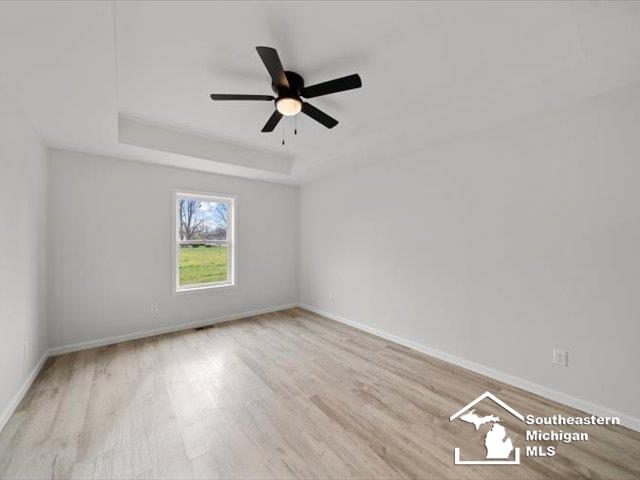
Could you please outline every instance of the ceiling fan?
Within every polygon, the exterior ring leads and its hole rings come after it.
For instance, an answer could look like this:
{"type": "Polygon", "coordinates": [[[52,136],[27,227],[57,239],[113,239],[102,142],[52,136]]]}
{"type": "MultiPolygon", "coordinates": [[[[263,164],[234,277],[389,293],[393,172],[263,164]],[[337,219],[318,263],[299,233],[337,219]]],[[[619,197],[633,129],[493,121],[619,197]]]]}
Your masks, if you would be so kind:
{"type": "Polygon", "coordinates": [[[337,125],[338,121],[310,104],[301,100],[339,92],[362,87],[362,83],[358,73],[314,85],[305,87],[303,76],[291,71],[285,71],[276,50],[270,47],[258,46],[256,49],[272,79],[272,88],[278,97],[267,95],[219,94],[210,94],[211,99],[215,101],[241,100],[260,101],[275,101],[275,110],[262,129],[261,132],[272,132],[283,116],[294,116],[302,112],[323,125],[330,129],[337,125]]]}

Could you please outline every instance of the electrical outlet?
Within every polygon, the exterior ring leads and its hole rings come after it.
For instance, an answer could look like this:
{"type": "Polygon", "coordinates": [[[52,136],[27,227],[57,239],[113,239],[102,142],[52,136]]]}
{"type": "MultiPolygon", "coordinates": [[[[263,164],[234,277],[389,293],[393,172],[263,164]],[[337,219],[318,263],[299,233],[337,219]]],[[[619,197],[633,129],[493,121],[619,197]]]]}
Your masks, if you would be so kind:
{"type": "Polygon", "coordinates": [[[569,354],[568,350],[556,348],[554,348],[553,351],[553,364],[566,367],[568,366],[568,358],[569,354]]]}
{"type": "Polygon", "coordinates": [[[157,305],[151,305],[151,313],[152,315],[156,315],[158,313],[159,309],[157,305]]]}

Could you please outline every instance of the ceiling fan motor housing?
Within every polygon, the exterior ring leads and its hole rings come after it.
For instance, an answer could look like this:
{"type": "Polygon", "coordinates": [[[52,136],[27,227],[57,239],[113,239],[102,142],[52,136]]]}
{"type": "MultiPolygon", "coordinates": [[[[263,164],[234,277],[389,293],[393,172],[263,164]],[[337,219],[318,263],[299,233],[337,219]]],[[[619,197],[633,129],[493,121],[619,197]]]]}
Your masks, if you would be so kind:
{"type": "Polygon", "coordinates": [[[298,74],[294,72],[289,71],[285,71],[285,75],[289,84],[289,88],[282,85],[278,85],[274,82],[272,82],[272,88],[275,93],[280,97],[293,98],[300,99],[300,93],[304,86],[304,82],[303,77],[298,74]]]}

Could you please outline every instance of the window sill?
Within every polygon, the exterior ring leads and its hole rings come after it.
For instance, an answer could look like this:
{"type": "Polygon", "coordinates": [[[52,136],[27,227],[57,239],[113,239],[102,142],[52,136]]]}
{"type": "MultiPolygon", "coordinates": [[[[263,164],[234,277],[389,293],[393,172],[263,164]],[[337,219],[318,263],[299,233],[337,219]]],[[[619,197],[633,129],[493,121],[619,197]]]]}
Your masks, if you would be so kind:
{"type": "Polygon", "coordinates": [[[235,283],[226,283],[224,284],[218,284],[204,285],[189,287],[184,287],[178,288],[174,287],[173,294],[186,294],[191,293],[204,292],[214,290],[220,290],[229,289],[235,287],[235,283]]]}

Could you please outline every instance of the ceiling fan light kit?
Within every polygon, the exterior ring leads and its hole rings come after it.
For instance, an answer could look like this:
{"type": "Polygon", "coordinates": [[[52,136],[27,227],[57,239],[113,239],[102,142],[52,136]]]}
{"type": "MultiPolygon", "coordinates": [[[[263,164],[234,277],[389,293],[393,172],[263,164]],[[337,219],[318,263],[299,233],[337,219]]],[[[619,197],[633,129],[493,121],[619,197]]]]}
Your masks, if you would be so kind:
{"type": "Polygon", "coordinates": [[[210,98],[215,101],[239,100],[260,101],[274,101],[276,108],[261,131],[267,133],[273,131],[283,116],[295,116],[301,112],[330,129],[337,125],[339,121],[301,99],[312,98],[333,93],[359,88],[363,85],[358,73],[307,87],[305,87],[303,77],[294,72],[284,70],[276,50],[270,47],[258,46],[256,49],[272,79],[272,88],[277,97],[269,95],[219,94],[211,94],[210,98]]]}
{"type": "Polygon", "coordinates": [[[278,112],[285,116],[294,116],[301,112],[302,108],[302,101],[296,98],[287,97],[283,97],[276,100],[276,108],[278,112]]]}

